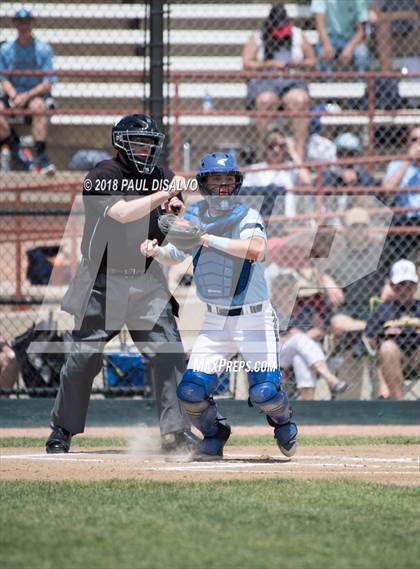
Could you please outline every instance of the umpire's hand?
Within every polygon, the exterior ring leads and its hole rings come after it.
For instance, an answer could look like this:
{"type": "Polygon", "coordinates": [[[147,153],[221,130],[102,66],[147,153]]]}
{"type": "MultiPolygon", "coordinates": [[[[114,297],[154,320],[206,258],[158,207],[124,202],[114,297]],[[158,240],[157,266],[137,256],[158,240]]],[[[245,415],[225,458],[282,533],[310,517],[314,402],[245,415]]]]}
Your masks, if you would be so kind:
{"type": "Polygon", "coordinates": [[[165,212],[168,213],[172,213],[176,215],[181,214],[182,214],[185,209],[184,202],[183,204],[182,200],[177,197],[172,197],[169,201],[165,203],[165,212]]]}

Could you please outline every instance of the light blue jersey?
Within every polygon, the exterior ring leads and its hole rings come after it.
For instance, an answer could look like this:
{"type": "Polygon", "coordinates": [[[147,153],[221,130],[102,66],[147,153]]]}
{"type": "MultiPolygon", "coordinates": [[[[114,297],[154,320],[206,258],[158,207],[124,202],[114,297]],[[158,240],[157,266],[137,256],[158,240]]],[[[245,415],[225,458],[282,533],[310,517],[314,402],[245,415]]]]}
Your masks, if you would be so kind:
{"type": "MultiPolygon", "coordinates": [[[[259,303],[269,299],[269,291],[264,277],[265,263],[261,261],[251,261],[232,256],[211,248],[198,247],[191,251],[194,264],[194,278],[198,296],[203,302],[220,306],[233,307],[259,303]]],[[[267,237],[263,220],[260,214],[254,209],[248,209],[245,215],[227,231],[223,233],[224,237],[235,239],[246,240],[252,237],[260,237],[267,241],[267,237]]],[[[175,261],[182,261],[188,256],[171,244],[167,244],[167,249],[175,261]]],[[[186,218],[193,218],[196,214],[198,204],[194,204],[184,212],[186,218]]]]}
{"type": "Polygon", "coordinates": [[[34,38],[32,42],[27,46],[22,46],[17,40],[6,42],[0,47],[0,69],[9,70],[44,70],[49,73],[43,77],[35,76],[12,76],[0,75],[0,80],[6,80],[10,81],[18,93],[24,92],[28,91],[45,80],[53,83],[59,79],[51,74],[53,69],[52,56],[52,50],[49,44],[34,38]]]}

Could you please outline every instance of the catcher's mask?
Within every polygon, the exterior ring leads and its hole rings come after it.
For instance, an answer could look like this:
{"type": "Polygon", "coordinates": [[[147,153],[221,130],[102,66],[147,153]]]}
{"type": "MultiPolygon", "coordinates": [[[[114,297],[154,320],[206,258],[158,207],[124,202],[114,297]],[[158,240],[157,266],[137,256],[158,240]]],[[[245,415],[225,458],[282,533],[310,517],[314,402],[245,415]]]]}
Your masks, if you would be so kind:
{"type": "Polygon", "coordinates": [[[239,194],[242,184],[243,176],[233,156],[229,154],[221,152],[207,154],[202,158],[196,177],[200,193],[208,199],[211,208],[220,211],[226,211],[232,209],[235,205],[231,197],[239,194]],[[208,176],[222,174],[228,176],[234,176],[233,190],[229,192],[226,196],[219,194],[225,188],[229,185],[225,183],[208,186],[208,176]]]}
{"type": "Polygon", "coordinates": [[[112,144],[127,160],[129,165],[132,166],[140,173],[150,174],[153,170],[157,163],[161,152],[165,135],[158,130],[155,120],[153,118],[143,114],[136,114],[126,116],[119,120],[114,126],[112,130],[112,144]]]}

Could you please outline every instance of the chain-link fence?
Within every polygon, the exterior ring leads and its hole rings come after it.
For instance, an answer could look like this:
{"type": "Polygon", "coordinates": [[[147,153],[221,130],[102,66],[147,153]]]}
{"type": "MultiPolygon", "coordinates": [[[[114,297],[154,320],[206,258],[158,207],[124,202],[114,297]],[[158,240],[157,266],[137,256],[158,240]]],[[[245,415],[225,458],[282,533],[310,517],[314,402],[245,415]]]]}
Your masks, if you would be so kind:
{"type": "MultiPolygon", "coordinates": [[[[261,2],[164,2],[164,82],[166,143],[170,167],[191,176],[205,152],[220,150],[234,155],[244,171],[243,196],[265,216],[269,240],[267,276],[276,310],[284,314],[282,346],[292,346],[298,333],[312,340],[323,352],[328,371],[311,366],[310,373],[303,372],[298,358],[287,363],[288,387],[301,397],[331,397],[332,376],[354,385],[341,397],[369,399],[376,397],[417,397],[419,319],[408,300],[406,311],[395,310],[397,290],[388,283],[392,264],[406,258],[419,266],[420,113],[419,12],[416,0],[370,1],[357,13],[351,0],[341,0],[340,29],[335,29],[334,7],[327,1],[299,1],[273,5],[261,2]],[[393,306],[380,332],[375,328],[376,345],[366,334],[366,322],[382,304],[393,306]]],[[[134,112],[150,112],[151,48],[150,20],[157,3],[1,3],[0,68],[4,68],[0,117],[1,158],[0,333],[9,344],[34,323],[54,266],[53,278],[47,293],[53,314],[79,259],[81,221],[69,222],[68,215],[86,170],[113,152],[109,132],[117,117],[134,112]],[[18,33],[24,46],[32,34],[41,41],[25,60],[11,44],[18,33]]],[[[189,278],[175,271],[169,277],[181,284],[176,291],[185,302],[185,319],[198,307],[189,278]]],[[[4,350],[2,387],[11,386],[15,376],[4,350]]]]}

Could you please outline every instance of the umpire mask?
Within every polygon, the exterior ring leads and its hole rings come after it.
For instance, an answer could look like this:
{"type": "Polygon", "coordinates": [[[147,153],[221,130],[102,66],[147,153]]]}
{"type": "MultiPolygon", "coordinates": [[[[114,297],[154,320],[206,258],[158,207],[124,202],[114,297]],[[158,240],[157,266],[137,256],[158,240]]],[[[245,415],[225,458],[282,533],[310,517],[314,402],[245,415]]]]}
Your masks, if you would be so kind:
{"type": "Polygon", "coordinates": [[[151,174],[158,161],[162,150],[165,135],[158,130],[155,120],[153,118],[143,114],[136,114],[126,116],[119,120],[114,126],[112,130],[112,144],[126,159],[129,165],[135,168],[136,171],[143,174],[151,174]]]}

